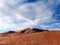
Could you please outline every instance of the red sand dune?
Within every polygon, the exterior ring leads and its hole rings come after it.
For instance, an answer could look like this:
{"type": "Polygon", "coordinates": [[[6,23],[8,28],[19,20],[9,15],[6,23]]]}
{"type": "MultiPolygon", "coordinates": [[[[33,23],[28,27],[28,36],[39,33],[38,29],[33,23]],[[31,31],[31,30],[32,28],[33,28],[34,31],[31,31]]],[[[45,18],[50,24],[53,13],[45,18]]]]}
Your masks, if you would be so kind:
{"type": "Polygon", "coordinates": [[[54,31],[42,30],[34,28],[27,28],[27,29],[20,31],[15,32],[13,31],[7,32],[5,33],[1,33],[0,36],[0,45],[60,45],[60,31],[54,31]]]}

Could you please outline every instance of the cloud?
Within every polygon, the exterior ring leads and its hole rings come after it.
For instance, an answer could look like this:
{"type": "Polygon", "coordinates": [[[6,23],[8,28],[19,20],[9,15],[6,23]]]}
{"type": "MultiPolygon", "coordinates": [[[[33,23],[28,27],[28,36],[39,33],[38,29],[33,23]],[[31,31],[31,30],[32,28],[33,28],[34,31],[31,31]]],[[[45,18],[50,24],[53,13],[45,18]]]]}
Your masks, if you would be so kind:
{"type": "Polygon", "coordinates": [[[51,25],[47,25],[43,24],[41,27],[44,29],[51,30],[60,30],[60,23],[54,23],[52,24],[51,22],[51,25]]]}
{"type": "Polygon", "coordinates": [[[45,25],[43,25],[43,24],[45,24],[46,22],[50,22],[50,21],[52,22],[56,20],[54,18],[52,18],[53,14],[55,13],[55,9],[54,8],[56,5],[60,4],[60,1],[59,0],[33,0],[33,1],[31,0],[29,1],[29,0],[1,0],[0,2],[2,3],[0,4],[0,30],[18,30],[18,29],[24,29],[25,28],[38,26],[37,27],[44,29],[46,28],[46,29],[49,28],[50,29],[49,27],[55,27],[56,25],[54,24],[55,26],[52,25],[50,26],[50,25],[47,25],[45,26],[45,25]],[[41,24],[42,24],[42,25],[41,24]],[[43,26],[42,25],[43,25],[43,26]]]}

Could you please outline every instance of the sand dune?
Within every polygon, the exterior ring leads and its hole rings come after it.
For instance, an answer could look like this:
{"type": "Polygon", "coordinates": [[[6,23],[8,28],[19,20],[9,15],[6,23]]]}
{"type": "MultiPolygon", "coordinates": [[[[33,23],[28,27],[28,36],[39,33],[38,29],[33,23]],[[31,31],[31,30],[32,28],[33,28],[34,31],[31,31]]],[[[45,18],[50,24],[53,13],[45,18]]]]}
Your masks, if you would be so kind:
{"type": "Polygon", "coordinates": [[[25,29],[21,31],[16,31],[18,32],[11,31],[3,33],[0,34],[0,45],[60,45],[60,31],[54,31],[42,30],[34,28],[29,28],[25,29]]]}

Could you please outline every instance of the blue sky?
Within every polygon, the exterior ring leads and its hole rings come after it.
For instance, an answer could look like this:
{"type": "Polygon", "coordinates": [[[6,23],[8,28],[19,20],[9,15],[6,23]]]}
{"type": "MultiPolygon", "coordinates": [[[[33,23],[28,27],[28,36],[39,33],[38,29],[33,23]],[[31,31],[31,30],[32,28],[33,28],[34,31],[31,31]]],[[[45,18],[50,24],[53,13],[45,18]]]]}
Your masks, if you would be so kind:
{"type": "Polygon", "coordinates": [[[60,30],[60,0],[0,0],[0,32],[4,32],[13,30],[16,31],[21,29],[30,28],[38,28],[42,29],[55,30],[60,30]]]}

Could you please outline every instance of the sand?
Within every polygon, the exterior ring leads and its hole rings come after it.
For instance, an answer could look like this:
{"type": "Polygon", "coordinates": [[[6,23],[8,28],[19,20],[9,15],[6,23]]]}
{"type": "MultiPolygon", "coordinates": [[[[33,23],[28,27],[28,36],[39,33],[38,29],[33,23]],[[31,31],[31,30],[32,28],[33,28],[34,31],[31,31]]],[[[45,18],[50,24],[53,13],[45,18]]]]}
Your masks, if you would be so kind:
{"type": "Polygon", "coordinates": [[[17,32],[11,31],[3,33],[0,34],[0,45],[60,45],[60,31],[52,31],[44,30],[33,28],[29,28],[25,29],[21,31],[15,31],[17,32]]]}

